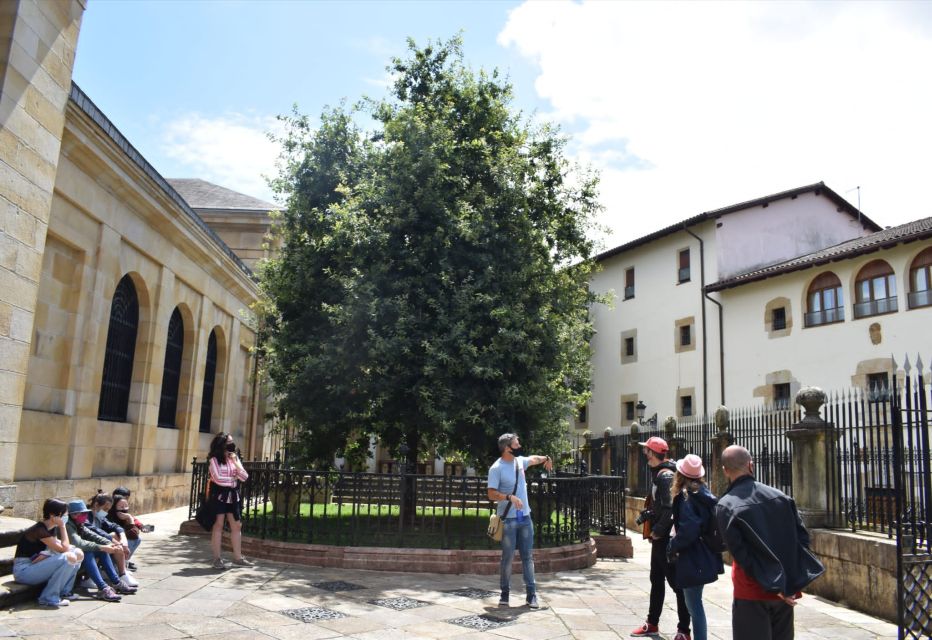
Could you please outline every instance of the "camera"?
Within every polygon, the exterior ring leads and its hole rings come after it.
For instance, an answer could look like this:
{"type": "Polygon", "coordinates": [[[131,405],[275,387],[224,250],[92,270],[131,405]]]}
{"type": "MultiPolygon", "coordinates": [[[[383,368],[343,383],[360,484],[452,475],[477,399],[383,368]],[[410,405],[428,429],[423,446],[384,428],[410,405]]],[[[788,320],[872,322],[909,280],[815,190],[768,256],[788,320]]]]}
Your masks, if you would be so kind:
{"type": "Polygon", "coordinates": [[[637,525],[641,525],[648,520],[653,516],[653,511],[646,509],[641,511],[635,521],[637,525]]]}

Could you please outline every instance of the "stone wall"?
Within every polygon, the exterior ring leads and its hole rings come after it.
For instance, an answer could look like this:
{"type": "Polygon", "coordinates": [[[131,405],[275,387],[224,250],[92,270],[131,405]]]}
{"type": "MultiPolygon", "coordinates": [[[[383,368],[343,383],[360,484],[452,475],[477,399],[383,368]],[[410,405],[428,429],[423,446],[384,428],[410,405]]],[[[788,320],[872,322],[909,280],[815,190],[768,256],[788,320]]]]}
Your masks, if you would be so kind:
{"type": "Polygon", "coordinates": [[[184,506],[190,503],[191,477],[190,472],[139,476],[108,476],[79,479],[17,481],[15,486],[12,502],[3,506],[13,508],[5,511],[5,515],[14,515],[18,517],[33,519],[37,518],[41,512],[42,505],[47,498],[54,497],[64,500],[79,498],[86,501],[101,489],[108,493],[118,486],[123,486],[131,490],[131,512],[136,513],[150,513],[184,506]]]}

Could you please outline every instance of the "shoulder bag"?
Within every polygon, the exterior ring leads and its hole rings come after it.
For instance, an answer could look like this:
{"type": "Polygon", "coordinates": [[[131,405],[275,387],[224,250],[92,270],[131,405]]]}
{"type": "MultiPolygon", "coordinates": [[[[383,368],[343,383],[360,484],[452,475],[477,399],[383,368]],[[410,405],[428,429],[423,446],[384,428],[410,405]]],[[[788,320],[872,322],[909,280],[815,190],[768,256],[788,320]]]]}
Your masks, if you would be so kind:
{"type": "MultiPolygon", "coordinates": [[[[501,517],[497,515],[497,508],[491,514],[487,531],[489,538],[495,541],[500,542],[503,536],[504,526],[504,521],[512,505],[510,499],[501,517]]],[[[515,493],[517,493],[518,485],[518,469],[516,460],[515,473],[515,493]]]]}

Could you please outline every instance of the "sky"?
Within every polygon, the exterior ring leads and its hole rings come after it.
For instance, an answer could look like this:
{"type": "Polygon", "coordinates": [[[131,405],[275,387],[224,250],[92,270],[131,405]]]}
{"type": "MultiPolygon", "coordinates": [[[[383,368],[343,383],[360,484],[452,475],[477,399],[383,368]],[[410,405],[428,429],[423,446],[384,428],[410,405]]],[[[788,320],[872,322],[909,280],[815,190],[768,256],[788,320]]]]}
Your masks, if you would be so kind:
{"type": "Polygon", "coordinates": [[[420,45],[463,32],[466,62],[474,69],[500,69],[514,85],[515,106],[533,119],[555,122],[571,140],[568,150],[574,160],[601,172],[600,246],[607,249],[700,213],[821,180],[884,227],[932,216],[927,184],[932,170],[932,2],[691,2],[435,1],[319,2],[137,1],[91,0],[83,18],[73,78],[155,168],[167,178],[201,178],[272,202],[265,177],[274,175],[278,150],[265,134],[277,128],[276,116],[293,109],[315,117],[328,105],[386,95],[390,58],[404,55],[409,36],[420,45]]]}

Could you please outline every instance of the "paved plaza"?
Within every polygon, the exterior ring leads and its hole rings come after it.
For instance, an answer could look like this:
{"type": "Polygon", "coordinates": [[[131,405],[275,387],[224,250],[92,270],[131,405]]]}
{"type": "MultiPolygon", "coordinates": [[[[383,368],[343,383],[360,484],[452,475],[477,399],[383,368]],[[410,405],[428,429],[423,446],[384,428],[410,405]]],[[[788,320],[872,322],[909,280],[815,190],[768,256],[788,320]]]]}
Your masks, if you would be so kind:
{"type": "MultiPolygon", "coordinates": [[[[207,538],[180,536],[177,529],[188,513],[185,507],[140,518],[156,525],[155,533],[147,535],[138,555],[140,591],[118,603],[105,603],[85,597],[57,610],[41,609],[32,603],[16,605],[12,610],[0,611],[0,637],[50,636],[60,640],[215,638],[219,640],[353,638],[361,640],[451,639],[488,637],[545,640],[569,639],[590,640],[623,638],[644,619],[647,610],[649,548],[642,540],[635,541],[635,558],[630,561],[600,561],[590,570],[538,575],[542,609],[534,612],[523,606],[523,588],[517,575],[512,588],[512,608],[497,607],[497,576],[410,574],[297,567],[262,561],[255,567],[220,571],[209,568],[209,544],[207,538]]],[[[892,624],[807,595],[797,607],[797,639],[842,638],[896,638],[896,628],[892,624]]],[[[705,599],[711,638],[730,639],[730,582],[727,575],[706,589],[705,599]]],[[[661,638],[670,639],[676,631],[670,592],[660,626],[661,638]]]]}

